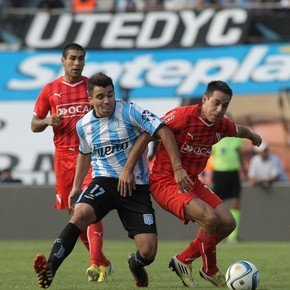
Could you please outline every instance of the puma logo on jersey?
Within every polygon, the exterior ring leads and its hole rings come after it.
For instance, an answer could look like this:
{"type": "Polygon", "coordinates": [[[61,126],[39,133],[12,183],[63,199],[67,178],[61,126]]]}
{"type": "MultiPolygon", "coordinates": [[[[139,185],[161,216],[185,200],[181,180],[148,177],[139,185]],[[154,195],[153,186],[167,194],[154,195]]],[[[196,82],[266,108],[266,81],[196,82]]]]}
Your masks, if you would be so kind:
{"type": "Polygon", "coordinates": [[[187,134],[193,141],[194,137],[195,134],[192,134],[188,132],[187,134]]]}
{"type": "Polygon", "coordinates": [[[61,98],[61,95],[64,93],[60,92],[62,93],[54,93],[54,97],[55,96],[59,98],[61,98]]]}
{"type": "Polygon", "coordinates": [[[94,231],[94,235],[96,235],[100,237],[104,236],[103,235],[103,233],[101,232],[94,231]]]}

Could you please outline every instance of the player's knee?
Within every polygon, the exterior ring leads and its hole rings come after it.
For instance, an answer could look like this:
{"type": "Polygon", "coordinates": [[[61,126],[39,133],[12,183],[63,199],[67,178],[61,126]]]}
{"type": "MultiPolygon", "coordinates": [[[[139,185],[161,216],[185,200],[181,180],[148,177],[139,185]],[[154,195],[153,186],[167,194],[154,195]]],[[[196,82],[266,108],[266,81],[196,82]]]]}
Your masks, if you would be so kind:
{"type": "Polygon", "coordinates": [[[228,219],[227,220],[222,226],[224,235],[227,236],[229,235],[235,230],[236,226],[236,222],[234,218],[232,217],[228,219]]]}
{"type": "Polygon", "coordinates": [[[155,243],[147,243],[140,248],[139,247],[139,252],[143,259],[148,260],[152,260],[151,264],[155,258],[157,250],[157,244],[155,243]]]}
{"type": "Polygon", "coordinates": [[[148,260],[152,260],[152,263],[155,258],[156,254],[156,247],[147,247],[143,248],[139,250],[140,254],[143,258],[143,259],[148,260]]]}
{"type": "Polygon", "coordinates": [[[217,216],[214,211],[206,211],[203,216],[203,220],[202,221],[205,227],[208,228],[216,228],[218,220],[217,216]]]}
{"type": "Polygon", "coordinates": [[[94,216],[92,212],[87,210],[86,208],[79,207],[75,209],[73,214],[70,220],[70,222],[76,225],[82,231],[86,230],[87,227],[94,222],[94,216]]]}
{"type": "Polygon", "coordinates": [[[157,235],[155,234],[150,233],[146,234],[141,234],[137,235],[134,237],[136,245],[137,245],[138,252],[139,252],[143,259],[148,260],[152,260],[152,263],[156,255],[157,249],[157,235]]]}

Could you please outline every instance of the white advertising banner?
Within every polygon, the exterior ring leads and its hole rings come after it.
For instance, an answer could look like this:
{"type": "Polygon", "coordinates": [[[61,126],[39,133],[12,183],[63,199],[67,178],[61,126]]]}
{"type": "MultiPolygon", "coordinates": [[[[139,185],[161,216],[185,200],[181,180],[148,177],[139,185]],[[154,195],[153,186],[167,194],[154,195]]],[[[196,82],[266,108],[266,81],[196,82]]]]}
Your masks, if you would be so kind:
{"type": "Polygon", "coordinates": [[[22,179],[25,184],[37,184],[52,183],[54,182],[52,161],[53,150],[52,131],[48,129],[41,133],[33,133],[30,128],[30,124],[33,110],[34,102],[0,102],[0,119],[1,124],[0,135],[0,170],[9,167],[14,167],[13,176],[22,179]]]}

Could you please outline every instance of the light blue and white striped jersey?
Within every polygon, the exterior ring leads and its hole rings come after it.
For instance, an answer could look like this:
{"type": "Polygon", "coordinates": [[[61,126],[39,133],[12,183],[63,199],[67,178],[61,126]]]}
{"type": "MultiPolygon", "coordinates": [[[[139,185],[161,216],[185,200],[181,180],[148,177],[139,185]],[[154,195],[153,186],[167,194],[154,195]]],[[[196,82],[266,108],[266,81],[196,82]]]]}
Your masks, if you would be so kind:
{"type": "MultiPolygon", "coordinates": [[[[138,105],[120,100],[116,100],[114,113],[109,117],[97,118],[93,110],[86,114],[83,118],[79,120],[76,126],[80,141],[79,150],[85,154],[91,153],[93,171],[92,176],[93,178],[98,176],[105,177],[119,178],[119,176],[124,167],[131,148],[140,133],[146,131],[153,136],[159,126],[162,122],[155,114],[145,109],[140,108],[138,105]]],[[[149,174],[150,174],[147,157],[147,150],[144,150],[142,157],[138,161],[134,169],[135,184],[149,184],[149,174]]]]}

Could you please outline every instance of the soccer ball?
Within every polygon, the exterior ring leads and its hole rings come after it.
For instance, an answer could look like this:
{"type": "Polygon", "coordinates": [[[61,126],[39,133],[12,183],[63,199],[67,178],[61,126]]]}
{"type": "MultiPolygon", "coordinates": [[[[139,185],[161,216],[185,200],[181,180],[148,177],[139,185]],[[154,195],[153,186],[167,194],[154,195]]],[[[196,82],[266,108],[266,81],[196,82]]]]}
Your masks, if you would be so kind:
{"type": "Polygon", "coordinates": [[[247,261],[237,261],[229,267],[226,273],[226,282],[229,289],[236,290],[254,290],[257,288],[259,281],[259,272],[255,265],[247,261]]]}

